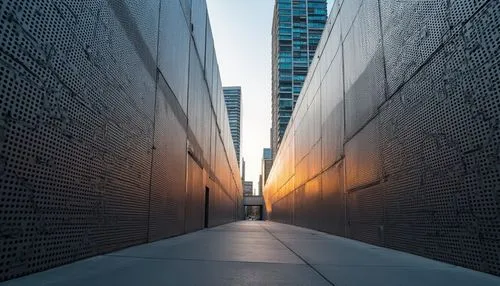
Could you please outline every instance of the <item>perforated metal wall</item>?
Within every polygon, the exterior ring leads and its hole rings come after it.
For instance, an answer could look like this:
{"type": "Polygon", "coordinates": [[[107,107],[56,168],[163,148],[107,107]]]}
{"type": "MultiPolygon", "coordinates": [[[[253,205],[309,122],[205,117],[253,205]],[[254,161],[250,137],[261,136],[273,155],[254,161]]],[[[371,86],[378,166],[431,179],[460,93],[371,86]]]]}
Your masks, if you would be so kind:
{"type": "Polygon", "coordinates": [[[353,1],[336,1],[288,128],[266,185],[264,193],[270,219],[318,229],[344,236],[417,254],[490,273],[500,276],[500,125],[500,0],[466,1],[427,1],[357,0],[353,1]],[[319,87],[320,109],[316,108],[319,87]],[[318,135],[316,129],[321,122],[321,131],[318,135]],[[321,144],[319,156],[316,145],[321,144]]]}
{"type": "Polygon", "coordinates": [[[211,71],[217,64],[212,42],[205,46],[206,25],[208,20],[204,1],[116,0],[69,1],[63,0],[1,0],[0,5],[0,281],[56,266],[86,257],[202,228],[205,186],[210,186],[210,226],[235,220],[241,187],[235,152],[229,136],[229,129],[218,72],[211,71]],[[192,221],[193,214],[190,210],[200,211],[201,218],[192,221]],[[210,56],[210,70],[205,70],[205,61],[210,56]],[[198,168],[193,172],[192,161],[198,168]]]}

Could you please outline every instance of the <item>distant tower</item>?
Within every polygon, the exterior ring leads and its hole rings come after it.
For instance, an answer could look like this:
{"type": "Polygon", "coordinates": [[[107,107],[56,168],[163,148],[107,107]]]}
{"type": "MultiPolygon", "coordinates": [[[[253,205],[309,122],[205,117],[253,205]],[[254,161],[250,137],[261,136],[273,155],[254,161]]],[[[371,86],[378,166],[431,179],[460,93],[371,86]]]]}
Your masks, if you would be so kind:
{"type": "Polygon", "coordinates": [[[252,196],[254,195],[253,186],[253,182],[251,181],[244,181],[244,185],[243,183],[244,189],[244,196],[252,196]]]}
{"type": "Polygon", "coordinates": [[[241,86],[233,86],[231,87],[223,87],[223,90],[226,106],[228,113],[229,124],[238,162],[238,165],[240,165],[240,155],[241,133],[241,86]]]}
{"type": "MultiPolygon", "coordinates": [[[[261,168],[261,174],[262,178],[261,183],[261,187],[260,185],[261,190],[264,190],[264,187],[268,177],[273,163],[272,154],[272,150],[269,148],[264,148],[263,151],[262,163],[261,168]]],[[[262,192],[259,194],[262,195],[262,192]]]]}
{"type": "Polygon", "coordinates": [[[272,140],[271,149],[274,158],[280,145],[306,76],[322,34],[327,18],[327,0],[275,0],[272,34],[272,140]]]}

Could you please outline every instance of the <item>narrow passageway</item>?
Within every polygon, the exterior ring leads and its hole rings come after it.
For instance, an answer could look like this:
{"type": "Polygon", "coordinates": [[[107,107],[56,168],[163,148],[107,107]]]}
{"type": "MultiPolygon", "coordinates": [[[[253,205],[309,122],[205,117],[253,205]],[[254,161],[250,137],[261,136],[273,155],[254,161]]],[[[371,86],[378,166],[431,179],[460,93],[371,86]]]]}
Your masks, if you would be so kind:
{"type": "Polygon", "coordinates": [[[303,228],[270,222],[254,221],[242,221],[204,230],[189,234],[129,248],[105,255],[94,257],[67,265],[6,282],[2,285],[16,286],[25,285],[124,285],[322,285],[351,286],[358,285],[403,285],[407,286],[418,285],[500,285],[500,278],[482,273],[412,255],[367,244],[303,228]]]}

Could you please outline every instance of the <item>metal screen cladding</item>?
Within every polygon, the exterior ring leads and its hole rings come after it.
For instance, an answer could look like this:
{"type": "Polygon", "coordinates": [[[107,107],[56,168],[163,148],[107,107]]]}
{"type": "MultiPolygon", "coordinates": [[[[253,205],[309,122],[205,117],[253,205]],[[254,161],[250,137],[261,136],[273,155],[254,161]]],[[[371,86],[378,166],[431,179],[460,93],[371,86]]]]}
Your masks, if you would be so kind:
{"type": "MultiPolygon", "coordinates": [[[[206,8],[204,1],[112,0],[73,1],[65,0],[1,0],[0,5],[0,281],[5,280],[129,246],[163,238],[200,228],[199,224],[184,219],[193,217],[192,210],[203,209],[204,201],[191,194],[203,194],[206,185],[210,183],[210,226],[232,221],[236,218],[236,207],[241,198],[241,185],[235,152],[231,142],[226,112],[221,88],[211,88],[220,84],[219,74],[204,70],[205,55],[200,55],[206,37],[198,33],[206,30],[206,8]],[[195,183],[188,162],[188,151],[192,151],[196,164],[195,183]],[[187,116],[190,95],[197,97],[196,108],[187,116]],[[189,84],[205,92],[194,94],[189,91],[189,84]],[[190,15],[201,7],[205,10],[198,15],[190,15]],[[190,74],[200,75],[194,81],[189,79],[190,74]],[[196,31],[193,39],[191,23],[196,31]]],[[[207,46],[211,68],[217,64],[213,43],[207,46]]]]}
{"type": "Polygon", "coordinates": [[[318,229],[371,243],[401,250],[490,273],[500,275],[500,1],[496,0],[470,1],[466,0],[440,1],[345,0],[335,2],[318,48],[264,190],[269,217],[274,220],[318,229]]]}

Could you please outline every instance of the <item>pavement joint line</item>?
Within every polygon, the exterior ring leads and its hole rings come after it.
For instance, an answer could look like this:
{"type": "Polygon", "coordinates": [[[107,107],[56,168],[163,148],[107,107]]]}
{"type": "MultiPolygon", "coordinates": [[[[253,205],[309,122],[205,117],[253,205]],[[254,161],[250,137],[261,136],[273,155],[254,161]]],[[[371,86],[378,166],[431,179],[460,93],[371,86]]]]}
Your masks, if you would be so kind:
{"type": "Polygon", "coordinates": [[[270,264],[291,265],[303,265],[305,264],[291,263],[274,262],[258,261],[249,261],[227,260],[210,260],[206,259],[184,258],[168,258],[152,257],[136,256],[118,255],[110,254],[106,254],[102,256],[111,257],[123,258],[140,259],[150,260],[167,261],[174,261],[179,260],[183,261],[206,262],[217,262],[236,263],[240,263],[263,264],[270,264]]]}
{"type": "Polygon", "coordinates": [[[334,286],[336,285],[331,281],[311,264],[300,255],[287,245],[264,226],[259,224],[263,229],[271,235],[277,240],[284,246],[300,259],[315,272],[326,281],[331,285],[334,286]]]}
{"type": "Polygon", "coordinates": [[[353,267],[360,268],[358,267],[365,268],[395,268],[408,269],[429,270],[429,269],[436,270],[445,270],[456,269],[460,267],[458,266],[454,266],[454,265],[447,267],[438,267],[430,266],[426,267],[420,266],[411,266],[389,265],[374,265],[352,264],[343,264],[321,263],[314,263],[310,265],[323,266],[329,266],[341,268],[355,268],[353,267]]]}

